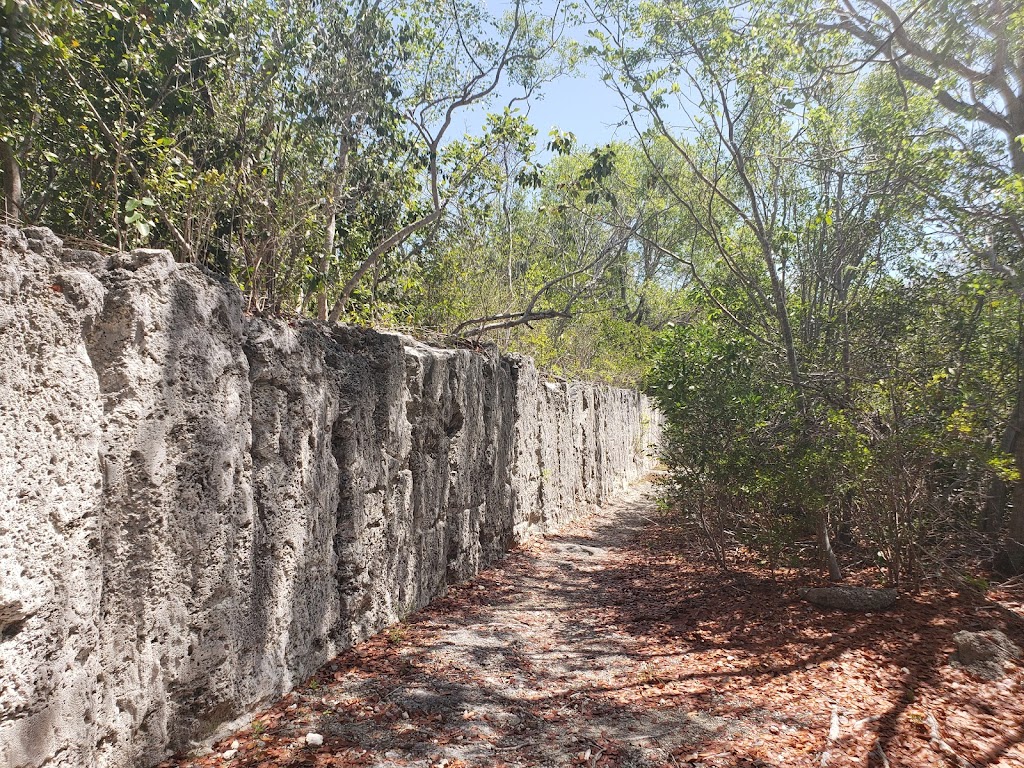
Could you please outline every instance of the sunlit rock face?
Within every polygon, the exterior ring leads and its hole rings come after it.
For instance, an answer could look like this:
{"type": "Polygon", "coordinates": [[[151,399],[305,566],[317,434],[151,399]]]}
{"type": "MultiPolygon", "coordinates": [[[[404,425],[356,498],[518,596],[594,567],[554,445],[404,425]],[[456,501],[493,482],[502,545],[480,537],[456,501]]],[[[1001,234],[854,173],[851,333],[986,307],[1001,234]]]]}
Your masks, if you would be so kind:
{"type": "Polygon", "coordinates": [[[193,266],[176,264],[166,251],[143,250],[109,256],[66,248],[46,229],[0,230],[0,768],[148,766],[283,693],[342,649],[402,618],[494,561],[513,544],[583,512],[650,469],[659,418],[638,393],[591,384],[545,382],[530,360],[431,347],[404,336],[354,328],[243,317],[238,290],[193,266]]]}

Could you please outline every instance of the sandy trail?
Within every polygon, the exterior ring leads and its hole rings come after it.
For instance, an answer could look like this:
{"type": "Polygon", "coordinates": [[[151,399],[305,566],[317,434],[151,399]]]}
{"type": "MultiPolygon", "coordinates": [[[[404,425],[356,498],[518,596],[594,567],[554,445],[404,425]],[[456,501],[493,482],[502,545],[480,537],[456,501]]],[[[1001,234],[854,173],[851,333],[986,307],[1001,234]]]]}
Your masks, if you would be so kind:
{"type": "Polygon", "coordinates": [[[280,766],[464,768],[468,766],[674,768],[808,768],[881,765],[880,750],[891,765],[944,767],[950,764],[929,739],[929,717],[941,725],[943,738],[976,766],[1024,767],[1024,680],[1019,666],[1002,682],[980,682],[948,664],[955,629],[1001,628],[1024,646],[1024,608],[1008,610],[1010,596],[980,602],[936,589],[902,597],[896,610],[855,616],[817,610],[797,598],[798,589],[817,578],[812,569],[772,571],[749,564],[726,574],[712,567],[675,526],[659,516],[649,484],[639,484],[565,530],[532,542],[399,625],[342,654],[245,729],[216,743],[214,752],[167,761],[166,767],[276,768],[280,766]]]}

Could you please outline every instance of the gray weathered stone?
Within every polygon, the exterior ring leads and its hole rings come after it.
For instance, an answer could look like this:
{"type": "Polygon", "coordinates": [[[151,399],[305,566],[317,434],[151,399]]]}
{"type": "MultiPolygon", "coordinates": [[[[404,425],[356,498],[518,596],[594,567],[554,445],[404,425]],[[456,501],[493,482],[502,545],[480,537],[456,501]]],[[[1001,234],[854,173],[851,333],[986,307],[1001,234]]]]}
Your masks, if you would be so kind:
{"type": "Polygon", "coordinates": [[[978,677],[990,680],[1000,679],[1007,674],[1006,664],[1021,658],[1022,650],[1000,630],[975,631],[959,631],[952,636],[957,649],[953,660],[978,677]]]}
{"type": "Polygon", "coordinates": [[[175,264],[166,251],[139,250],[110,257],[67,249],[46,229],[0,231],[0,768],[146,766],[285,692],[343,648],[389,625],[490,564],[512,544],[584,511],[647,470],[659,419],[637,393],[592,384],[545,382],[529,360],[430,347],[407,337],[361,329],[243,318],[239,293],[193,266],[175,264]]]}
{"type": "Polygon", "coordinates": [[[891,589],[877,589],[855,586],[834,586],[830,587],[804,589],[801,593],[801,597],[808,602],[820,607],[850,611],[858,611],[862,612],[883,610],[892,606],[898,598],[898,593],[891,589]]]}

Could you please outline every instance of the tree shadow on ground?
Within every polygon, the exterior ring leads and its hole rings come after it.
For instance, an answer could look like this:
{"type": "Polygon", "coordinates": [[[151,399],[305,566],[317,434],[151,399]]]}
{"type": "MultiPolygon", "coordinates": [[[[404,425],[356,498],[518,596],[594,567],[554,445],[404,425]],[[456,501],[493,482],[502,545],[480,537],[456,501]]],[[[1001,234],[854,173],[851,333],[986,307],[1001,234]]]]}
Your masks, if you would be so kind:
{"type": "MultiPolygon", "coordinates": [[[[524,548],[396,627],[340,655],[275,707],[253,718],[257,724],[217,745],[220,751],[239,741],[231,766],[327,765],[418,766],[700,766],[722,768],[881,764],[881,752],[894,765],[945,765],[947,760],[929,741],[928,715],[941,724],[943,738],[974,766],[1020,765],[1024,708],[1019,696],[1019,670],[1001,684],[976,681],[948,663],[956,630],[998,628],[1024,644],[1024,623],[1015,612],[993,603],[936,591],[902,597],[896,608],[884,613],[857,615],[819,610],[799,600],[797,590],[809,577],[748,568],[724,574],[706,563],[677,530],[644,505],[600,514],[590,525],[524,548]],[[323,745],[305,745],[306,733],[323,735],[323,745]],[[834,717],[840,733],[828,734],[834,717]]],[[[173,762],[172,765],[221,765],[220,756],[173,762]]]]}
{"type": "MultiPolygon", "coordinates": [[[[608,605],[616,619],[643,640],[644,652],[661,663],[663,678],[712,707],[722,687],[744,691],[754,708],[777,705],[786,698],[771,695],[770,689],[781,684],[795,689],[798,708],[817,721],[819,732],[828,731],[830,706],[858,713],[881,751],[919,765],[921,745],[930,748],[927,715],[946,722],[942,737],[970,764],[990,767],[1013,752],[1012,760],[1023,759],[1024,708],[1019,697],[1005,695],[1020,685],[1019,669],[1001,684],[976,680],[951,664],[952,636],[958,630],[1001,629],[1020,645],[1024,639],[1023,616],[991,600],[934,589],[903,595],[895,608],[871,615],[821,610],[798,599],[798,589],[809,584],[809,574],[776,574],[752,566],[725,573],[707,564],[696,549],[668,521],[654,521],[615,568],[602,572],[592,594],[608,605]],[[701,682],[704,691],[695,691],[687,682],[701,682]]],[[[611,531],[596,529],[594,538],[609,536],[611,531]]],[[[861,755],[882,762],[873,749],[861,755]]],[[[576,583],[573,588],[588,592],[588,584],[576,583]]]]}

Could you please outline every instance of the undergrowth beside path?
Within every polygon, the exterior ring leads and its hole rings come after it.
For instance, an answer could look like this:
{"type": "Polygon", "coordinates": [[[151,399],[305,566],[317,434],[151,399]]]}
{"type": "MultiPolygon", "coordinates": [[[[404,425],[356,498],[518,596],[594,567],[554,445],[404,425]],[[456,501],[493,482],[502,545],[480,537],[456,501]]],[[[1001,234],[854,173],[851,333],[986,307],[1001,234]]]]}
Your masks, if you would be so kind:
{"type": "Polygon", "coordinates": [[[691,768],[833,766],[1024,766],[1024,691],[1019,667],[997,682],[978,681],[948,662],[956,630],[999,629],[1024,646],[1024,614],[1019,597],[996,593],[983,600],[937,590],[902,596],[895,609],[872,615],[852,615],[815,609],[796,596],[808,577],[748,568],[725,575],[706,562],[655,509],[641,485],[567,531],[521,547],[500,564],[395,627],[342,654],[244,730],[216,743],[213,753],[167,761],[164,768],[314,766],[442,767],[487,766],[687,766],[691,768]]]}

